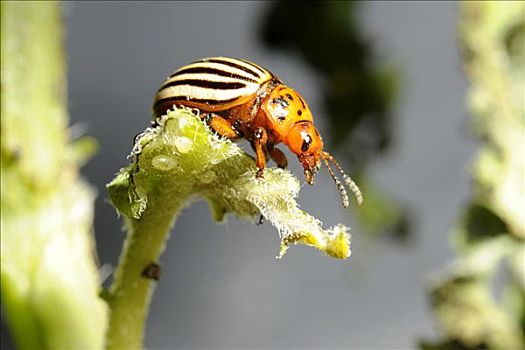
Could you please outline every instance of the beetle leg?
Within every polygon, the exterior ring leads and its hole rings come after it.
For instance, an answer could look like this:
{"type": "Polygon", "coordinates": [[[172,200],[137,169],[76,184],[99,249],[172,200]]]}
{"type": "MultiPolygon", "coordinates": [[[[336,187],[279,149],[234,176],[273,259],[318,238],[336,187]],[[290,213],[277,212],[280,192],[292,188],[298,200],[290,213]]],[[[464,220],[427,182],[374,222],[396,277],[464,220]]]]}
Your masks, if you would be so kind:
{"type": "Polygon", "coordinates": [[[273,161],[278,165],[278,167],[283,169],[286,168],[288,163],[285,155],[280,149],[272,147],[269,151],[270,156],[273,161]]]}
{"type": "Polygon", "coordinates": [[[261,127],[257,127],[254,132],[254,137],[253,146],[255,150],[256,154],[256,164],[258,169],[256,174],[256,178],[262,178],[263,176],[264,169],[266,165],[266,159],[265,150],[268,137],[266,130],[261,127]]]}
{"type": "Polygon", "coordinates": [[[212,129],[215,132],[221,136],[230,139],[237,139],[242,137],[242,133],[232,125],[231,121],[220,116],[216,114],[210,113],[206,118],[208,124],[212,129]]]}

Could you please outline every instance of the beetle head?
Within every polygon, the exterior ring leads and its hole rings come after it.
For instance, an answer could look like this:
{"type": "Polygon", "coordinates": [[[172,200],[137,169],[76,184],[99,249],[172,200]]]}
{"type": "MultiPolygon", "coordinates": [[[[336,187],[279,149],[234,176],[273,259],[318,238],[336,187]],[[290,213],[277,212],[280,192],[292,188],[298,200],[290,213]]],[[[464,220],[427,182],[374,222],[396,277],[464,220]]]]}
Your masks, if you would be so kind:
{"type": "Polygon", "coordinates": [[[331,166],[335,167],[343,179],[343,181],[356,197],[358,204],[362,203],[362,195],[358,187],[342,168],[332,155],[323,150],[323,142],[319,133],[313,124],[313,120],[311,112],[304,100],[295,90],[283,85],[280,85],[272,90],[262,107],[266,113],[275,119],[271,129],[279,136],[280,141],[284,141],[292,152],[297,155],[300,162],[302,164],[307,182],[311,185],[314,183],[314,176],[320,168],[321,161],[323,161],[340,193],[342,201],[343,207],[349,207],[349,202],[348,196],[344,186],[340,179],[336,176],[331,166]]]}
{"type": "Polygon", "coordinates": [[[320,135],[311,122],[301,121],[295,124],[289,131],[287,139],[287,143],[290,150],[297,155],[304,169],[306,179],[309,184],[313,184],[314,180],[314,176],[320,167],[321,161],[323,161],[340,193],[343,207],[349,207],[349,199],[345,187],[339,178],[335,174],[332,165],[336,168],[346,185],[355,196],[358,204],[361,204],[363,199],[360,190],[353,180],[349,177],[332,155],[323,150],[323,143],[320,135]]]}
{"type": "Polygon", "coordinates": [[[293,153],[297,155],[304,169],[304,172],[307,182],[312,185],[314,181],[314,176],[320,167],[323,148],[323,142],[319,133],[310,121],[300,121],[295,123],[293,127],[289,130],[286,141],[289,148],[293,153]]]}

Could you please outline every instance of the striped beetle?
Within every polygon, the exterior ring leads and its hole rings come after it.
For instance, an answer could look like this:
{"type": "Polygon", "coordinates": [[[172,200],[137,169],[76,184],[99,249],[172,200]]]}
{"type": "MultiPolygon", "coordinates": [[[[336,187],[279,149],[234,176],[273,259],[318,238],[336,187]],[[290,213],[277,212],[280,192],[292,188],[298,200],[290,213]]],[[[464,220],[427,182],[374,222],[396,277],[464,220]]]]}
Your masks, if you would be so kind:
{"type": "Polygon", "coordinates": [[[358,187],[344,171],[332,155],[323,150],[323,140],[313,124],[313,118],[310,110],[303,98],[294,90],[287,86],[276,76],[267,70],[256,64],[245,60],[222,57],[212,57],[202,59],[182,67],[176,71],[166,79],[156,94],[153,108],[156,119],[177,105],[186,106],[199,109],[210,127],[218,134],[229,139],[246,138],[251,144],[256,153],[257,177],[262,177],[268,155],[281,168],[288,166],[285,154],[274,146],[282,141],[298,158],[303,167],[307,182],[313,185],[315,173],[319,170],[322,159],[338,188],[345,208],[349,205],[348,195],[340,180],[336,177],[330,163],[339,171],[346,184],[354,194],[359,205],[362,201],[362,195],[358,187]]]}

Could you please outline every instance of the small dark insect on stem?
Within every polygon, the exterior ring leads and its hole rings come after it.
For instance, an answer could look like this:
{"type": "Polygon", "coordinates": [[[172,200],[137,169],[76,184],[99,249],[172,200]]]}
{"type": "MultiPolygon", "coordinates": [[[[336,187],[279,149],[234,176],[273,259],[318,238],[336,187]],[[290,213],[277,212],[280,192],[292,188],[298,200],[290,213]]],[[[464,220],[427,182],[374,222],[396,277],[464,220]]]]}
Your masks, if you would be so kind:
{"type": "Polygon", "coordinates": [[[161,273],[161,266],[154,262],[150,262],[144,269],[142,273],[142,276],[157,281],[160,279],[161,273]]]}

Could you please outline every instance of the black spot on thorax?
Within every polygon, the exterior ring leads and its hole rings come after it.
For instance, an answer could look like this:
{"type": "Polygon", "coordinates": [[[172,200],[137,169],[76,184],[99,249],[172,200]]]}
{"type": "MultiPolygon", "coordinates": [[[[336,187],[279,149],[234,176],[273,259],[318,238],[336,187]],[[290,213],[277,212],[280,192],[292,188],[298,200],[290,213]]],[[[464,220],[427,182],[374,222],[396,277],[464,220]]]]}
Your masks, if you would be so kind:
{"type": "Polygon", "coordinates": [[[282,108],[286,108],[285,109],[289,107],[289,103],[282,97],[277,97],[272,100],[272,104],[279,104],[282,108]]]}

